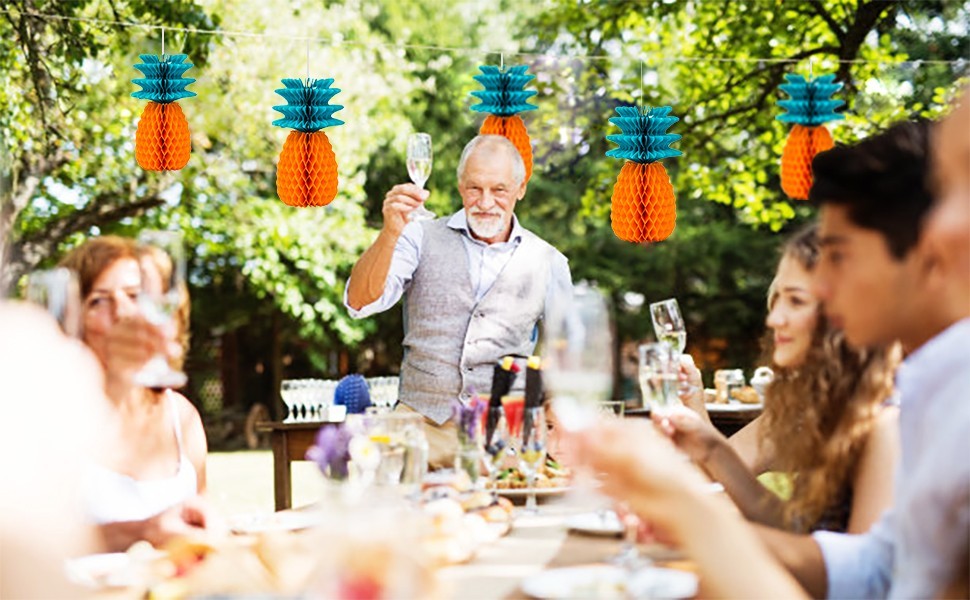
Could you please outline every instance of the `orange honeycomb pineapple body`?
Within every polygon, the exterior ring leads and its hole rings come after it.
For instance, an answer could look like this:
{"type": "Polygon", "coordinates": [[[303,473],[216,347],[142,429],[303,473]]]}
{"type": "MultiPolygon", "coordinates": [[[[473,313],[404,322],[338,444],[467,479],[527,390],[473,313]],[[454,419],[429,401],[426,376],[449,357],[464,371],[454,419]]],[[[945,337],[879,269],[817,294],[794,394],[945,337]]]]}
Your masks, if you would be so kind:
{"type": "Polygon", "coordinates": [[[335,198],[338,185],[336,157],[328,138],[323,131],[308,133],[292,130],[287,137],[279,159],[277,174],[277,191],[280,198],[286,205],[299,207],[318,206],[327,206],[335,198]]]}
{"type": "Polygon", "coordinates": [[[500,135],[509,139],[519,151],[525,164],[526,174],[526,181],[530,180],[533,169],[533,154],[531,146],[531,140],[524,122],[518,115],[505,116],[489,115],[483,123],[480,129],[480,133],[486,135],[500,135]]]}
{"type": "Polygon", "coordinates": [[[813,181],[813,176],[811,163],[817,153],[834,148],[834,141],[826,126],[810,127],[796,124],[792,128],[783,151],[781,162],[781,185],[784,192],[791,198],[801,200],[807,200],[813,181]]]}
{"type": "Polygon", "coordinates": [[[189,160],[191,151],[191,143],[188,123],[178,103],[173,102],[164,104],[149,102],[141,115],[136,132],[136,161],[144,169],[154,171],[178,170],[183,168],[189,160]]]}
{"type": "Polygon", "coordinates": [[[670,236],[676,225],[676,203],[672,184],[664,167],[660,162],[642,163],[627,161],[622,168],[614,187],[611,202],[611,226],[616,236],[625,241],[637,243],[661,241],[670,236]]]}

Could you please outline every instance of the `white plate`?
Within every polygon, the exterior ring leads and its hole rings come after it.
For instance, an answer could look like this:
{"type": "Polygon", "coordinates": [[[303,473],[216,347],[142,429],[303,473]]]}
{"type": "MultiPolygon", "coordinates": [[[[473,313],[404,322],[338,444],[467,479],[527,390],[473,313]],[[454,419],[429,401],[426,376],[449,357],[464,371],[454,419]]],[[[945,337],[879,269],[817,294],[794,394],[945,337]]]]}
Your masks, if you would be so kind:
{"type": "Polygon", "coordinates": [[[526,578],[521,585],[522,591],[532,597],[545,599],[590,598],[604,599],[615,598],[688,598],[697,593],[697,578],[694,574],[682,571],[650,567],[638,570],[628,579],[625,571],[618,567],[607,565],[591,565],[547,570],[526,578]]]}
{"type": "Polygon", "coordinates": [[[229,518],[229,524],[232,532],[240,534],[254,534],[275,531],[296,531],[310,528],[320,524],[321,515],[314,511],[284,511],[279,513],[263,514],[239,515],[229,518]]]}
{"type": "Polygon", "coordinates": [[[738,412],[759,411],[764,409],[763,403],[752,404],[738,403],[706,403],[706,409],[709,413],[714,412],[738,412]]]}
{"type": "MultiPolygon", "coordinates": [[[[505,489],[499,488],[495,490],[497,495],[508,498],[526,498],[532,490],[529,488],[515,488],[505,489]]],[[[534,488],[537,497],[553,496],[566,494],[571,489],[568,487],[547,487],[545,488],[534,488]]]]}
{"type": "Polygon", "coordinates": [[[566,526],[571,530],[590,535],[613,536],[622,535],[624,528],[617,515],[613,510],[605,510],[601,511],[584,513],[573,515],[566,520],[566,526]]]}
{"type": "Polygon", "coordinates": [[[65,569],[69,581],[78,585],[91,589],[100,589],[114,587],[127,587],[136,583],[134,573],[134,563],[130,555],[124,552],[87,555],[65,561],[65,569]]]}

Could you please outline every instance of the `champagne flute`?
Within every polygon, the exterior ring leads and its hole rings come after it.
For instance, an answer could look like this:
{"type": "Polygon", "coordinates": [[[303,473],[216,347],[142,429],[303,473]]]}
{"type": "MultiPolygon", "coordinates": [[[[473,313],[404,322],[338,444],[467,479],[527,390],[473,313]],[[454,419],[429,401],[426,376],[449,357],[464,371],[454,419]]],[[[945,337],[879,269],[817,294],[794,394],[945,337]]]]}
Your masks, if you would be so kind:
{"type": "Polygon", "coordinates": [[[655,333],[658,341],[667,343],[679,353],[683,353],[686,343],[686,327],[676,299],[668,299],[650,304],[649,308],[655,333]]]}
{"type": "Polygon", "coordinates": [[[484,458],[483,463],[485,467],[488,481],[487,486],[492,492],[493,496],[497,494],[497,486],[496,479],[498,474],[514,454],[508,431],[503,408],[498,406],[488,409],[486,416],[486,423],[492,423],[491,427],[487,425],[483,436],[484,458]]]}
{"type": "Polygon", "coordinates": [[[57,268],[49,270],[40,270],[32,272],[28,277],[25,293],[26,299],[45,308],[48,312],[58,323],[65,334],[71,337],[79,337],[81,333],[81,305],[80,288],[76,274],[72,270],[65,268],[57,268]]]}
{"type": "Polygon", "coordinates": [[[679,357],[674,348],[664,342],[639,345],[639,381],[644,402],[648,404],[654,414],[661,415],[669,411],[670,407],[682,405],[678,392],[679,357]]]}
{"type": "MultiPolygon", "coordinates": [[[[416,133],[409,136],[407,151],[407,169],[412,182],[422,189],[430,176],[432,168],[433,158],[431,135],[425,133],[416,133]]],[[[422,205],[412,210],[407,218],[411,221],[433,220],[437,216],[422,205]]]]}
{"type": "MultiPolygon", "coordinates": [[[[690,356],[684,354],[686,343],[686,326],[676,299],[668,299],[650,304],[649,308],[654,329],[658,341],[666,343],[676,350],[677,358],[681,363],[685,363],[692,367],[694,362],[690,356]]],[[[698,391],[697,387],[691,384],[684,374],[681,380],[678,392],[682,398],[687,398],[698,391]]]]}
{"type": "Polygon", "coordinates": [[[594,423],[598,416],[600,402],[608,399],[612,389],[613,365],[613,345],[609,313],[605,297],[597,288],[584,283],[574,286],[571,294],[559,294],[550,302],[543,319],[543,358],[544,382],[552,397],[552,405],[558,423],[567,431],[579,431],[594,423]]]}
{"type": "Polygon", "coordinates": [[[546,440],[547,430],[545,418],[545,409],[541,407],[525,408],[525,413],[522,425],[522,440],[518,455],[520,468],[527,480],[527,499],[525,508],[526,512],[537,513],[536,485],[537,477],[545,462],[546,454],[546,440]]]}
{"type": "MultiPolygon", "coordinates": [[[[174,339],[178,327],[177,314],[182,304],[185,285],[185,264],[181,234],[177,232],[148,230],[141,233],[137,239],[141,245],[139,265],[141,269],[142,282],[138,302],[139,307],[148,321],[168,332],[174,339]]],[[[179,388],[186,384],[188,377],[182,372],[171,367],[164,353],[155,355],[135,377],[135,383],[144,387],[155,388],[179,388]]]]}

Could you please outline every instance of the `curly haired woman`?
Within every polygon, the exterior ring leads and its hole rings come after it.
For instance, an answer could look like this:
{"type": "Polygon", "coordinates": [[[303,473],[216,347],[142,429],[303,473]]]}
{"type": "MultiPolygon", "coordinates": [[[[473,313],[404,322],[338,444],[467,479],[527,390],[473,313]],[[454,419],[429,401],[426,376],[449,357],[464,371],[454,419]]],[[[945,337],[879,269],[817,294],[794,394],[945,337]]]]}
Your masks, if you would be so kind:
{"type": "Polygon", "coordinates": [[[765,392],[765,412],[728,440],[709,423],[702,402],[690,402],[697,412],[683,408],[656,421],[686,453],[713,478],[722,484],[744,515],[751,521],[800,532],[822,529],[853,532],[865,532],[891,503],[893,466],[898,454],[897,409],[886,404],[892,392],[892,376],[899,359],[896,348],[855,351],[847,346],[840,331],[824,318],[819,300],[810,292],[811,273],[818,259],[819,249],[815,226],[796,234],[785,246],[769,296],[769,313],[766,324],[772,331],[768,345],[775,377],[765,392]],[[792,494],[786,502],[762,485],[756,476],[769,470],[792,474],[792,494]]]}

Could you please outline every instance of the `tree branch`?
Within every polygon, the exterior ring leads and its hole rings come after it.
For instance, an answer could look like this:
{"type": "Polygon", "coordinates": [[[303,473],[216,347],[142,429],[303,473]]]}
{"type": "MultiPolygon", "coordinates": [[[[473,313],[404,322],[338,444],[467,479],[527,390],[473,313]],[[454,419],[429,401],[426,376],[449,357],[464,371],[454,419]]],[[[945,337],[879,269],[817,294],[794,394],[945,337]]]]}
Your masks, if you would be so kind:
{"type": "Polygon", "coordinates": [[[832,15],[824,6],[821,0],[810,0],[810,5],[816,14],[823,19],[835,35],[839,42],[840,46],[844,44],[846,33],[842,27],[835,19],[832,15]]]}

